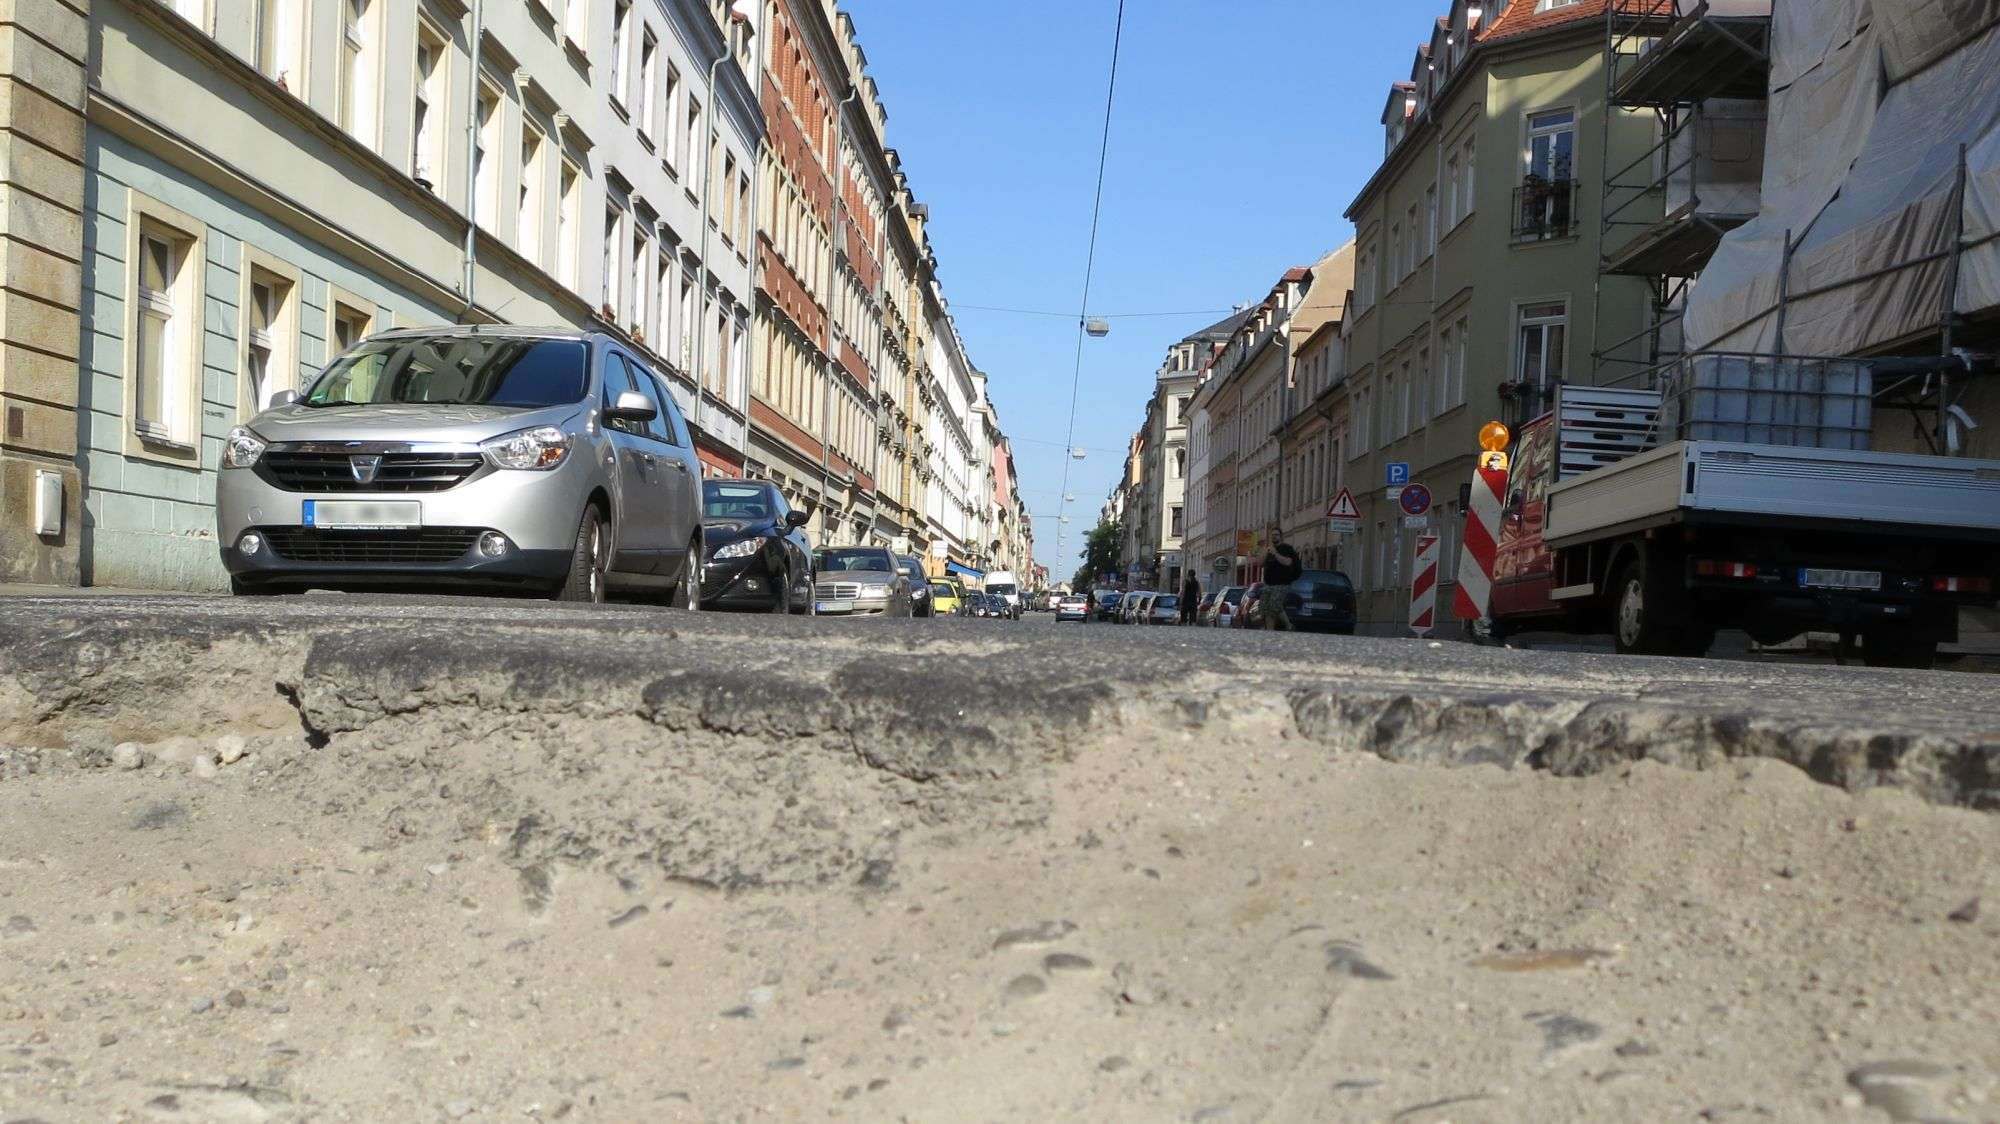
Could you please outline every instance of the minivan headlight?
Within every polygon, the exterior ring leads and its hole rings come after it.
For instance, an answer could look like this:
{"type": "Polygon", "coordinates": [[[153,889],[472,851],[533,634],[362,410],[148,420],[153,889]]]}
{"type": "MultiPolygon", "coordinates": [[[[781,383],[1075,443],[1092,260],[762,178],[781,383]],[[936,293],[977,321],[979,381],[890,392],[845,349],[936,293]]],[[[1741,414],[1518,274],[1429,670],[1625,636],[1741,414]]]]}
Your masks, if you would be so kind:
{"type": "Polygon", "coordinates": [[[254,466],[269,444],[243,425],[231,429],[227,435],[223,455],[223,465],[230,468],[246,468],[254,466]]]}
{"type": "Polygon", "coordinates": [[[889,588],[888,584],[872,583],[861,586],[859,593],[859,598],[870,599],[886,599],[889,595],[889,588]]]}
{"type": "Polygon", "coordinates": [[[544,425],[503,435],[482,443],[481,448],[489,461],[499,468],[543,471],[558,467],[566,459],[571,447],[571,439],[564,431],[554,426],[544,425]]]}

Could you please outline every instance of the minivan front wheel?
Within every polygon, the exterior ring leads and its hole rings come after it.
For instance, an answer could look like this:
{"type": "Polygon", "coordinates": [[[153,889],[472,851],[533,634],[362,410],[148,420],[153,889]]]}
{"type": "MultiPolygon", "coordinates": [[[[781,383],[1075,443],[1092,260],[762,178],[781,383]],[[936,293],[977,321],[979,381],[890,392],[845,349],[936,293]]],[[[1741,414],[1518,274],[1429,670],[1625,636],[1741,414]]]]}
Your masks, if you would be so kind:
{"type": "Polygon", "coordinates": [[[594,504],[585,507],[579,526],[568,575],[556,592],[555,600],[601,604],[606,600],[606,574],[609,556],[607,528],[601,512],[594,504]]]}
{"type": "Polygon", "coordinates": [[[690,544],[681,579],[674,596],[675,607],[687,611],[700,611],[700,585],[701,581],[703,538],[698,534],[690,544]]]}

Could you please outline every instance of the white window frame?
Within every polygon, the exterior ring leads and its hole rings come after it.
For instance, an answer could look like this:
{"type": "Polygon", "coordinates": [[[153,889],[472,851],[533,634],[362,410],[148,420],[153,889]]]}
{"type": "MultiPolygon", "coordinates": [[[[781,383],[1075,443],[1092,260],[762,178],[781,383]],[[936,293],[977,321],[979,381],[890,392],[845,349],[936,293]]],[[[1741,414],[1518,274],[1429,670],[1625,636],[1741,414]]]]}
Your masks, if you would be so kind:
{"type": "MultiPolygon", "coordinates": [[[[1573,104],[1543,106],[1524,113],[1522,120],[1522,175],[1537,174],[1533,144],[1542,137],[1554,138],[1566,133],[1570,136],[1570,165],[1565,176],[1559,177],[1552,174],[1543,177],[1551,181],[1574,180],[1581,138],[1579,109],[1573,104]],[[1547,119],[1560,114],[1568,117],[1567,121],[1537,125],[1538,119],[1547,119]]],[[[1556,147],[1551,139],[1551,153],[1556,147]]]]}
{"type": "Polygon", "coordinates": [[[245,421],[268,406],[268,396],[282,390],[301,389],[301,370],[299,342],[302,275],[298,268],[245,242],[242,251],[243,264],[239,284],[239,369],[241,373],[237,399],[237,419],[245,421]],[[251,327],[256,285],[261,279],[283,286],[283,291],[276,294],[277,308],[270,327],[260,334],[251,327]],[[259,349],[266,351],[265,401],[255,400],[254,353],[259,349]]]}
{"type": "Polygon", "coordinates": [[[658,37],[651,29],[642,27],[639,50],[638,80],[640,87],[637,105],[639,135],[649,146],[655,144],[656,126],[659,98],[658,92],[660,47],[658,37]]]}
{"type": "Polygon", "coordinates": [[[560,161],[557,184],[558,198],[557,221],[557,268],[561,282],[575,292],[582,291],[581,256],[581,216],[584,176],[581,166],[565,154],[560,161]]]}
{"type": "Polygon", "coordinates": [[[577,50],[587,52],[588,48],[589,5],[592,0],[566,0],[563,18],[563,35],[577,50]]]}
{"type": "Polygon", "coordinates": [[[477,87],[476,110],[491,102],[492,114],[479,120],[470,172],[473,178],[475,222],[490,233],[498,233],[497,221],[500,210],[505,129],[506,99],[498,85],[482,78],[477,87]]]}
{"type": "Polygon", "coordinates": [[[626,212],[614,201],[607,203],[602,216],[604,223],[601,242],[600,309],[609,309],[614,320],[620,315],[620,284],[622,273],[623,238],[626,212]]]}
{"type": "Polygon", "coordinates": [[[123,448],[126,455],[186,466],[199,465],[204,374],[203,349],[207,228],[190,216],[135,192],[130,193],[126,231],[126,281],[128,285],[124,329],[125,417],[123,448]],[[163,318],[157,410],[144,397],[139,320],[145,313],[163,318]],[[169,250],[167,287],[156,290],[141,285],[141,255],[146,241],[164,242],[169,250]]]}
{"type": "Polygon", "coordinates": [[[325,312],[324,342],[325,354],[329,362],[343,350],[339,341],[341,325],[359,323],[353,342],[357,342],[376,332],[376,324],[382,317],[381,309],[374,303],[336,285],[330,285],[325,312]]]}
{"type": "Polygon", "coordinates": [[[683,95],[683,81],[679,69],[669,58],[666,65],[665,84],[659,108],[659,119],[655,126],[657,143],[662,161],[670,175],[678,178],[680,171],[677,148],[679,115],[678,107],[683,95]]]}
{"type": "Polygon", "coordinates": [[[544,266],[543,232],[546,210],[547,156],[550,146],[549,135],[524,117],[521,134],[521,156],[520,179],[517,191],[516,249],[525,258],[539,267],[544,266]],[[528,151],[532,142],[533,152],[528,151]]]}
{"type": "Polygon", "coordinates": [[[612,51],[608,74],[610,98],[622,110],[631,104],[626,87],[631,74],[628,56],[630,52],[633,6],[629,0],[612,0],[612,51]]]}
{"type": "Polygon", "coordinates": [[[413,178],[426,181],[439,193],[446,191],[445,123],[449,116],[451,51],[449,37],[426,16],[419,14],[412,58],[413,103],[410,171],[413,178]],[[426,47],[434,52],[430,75],[425,75],[421,60],[426,47]],[[423,111],[422,122],[418,123],[416,111],[420,106],[423,111]]]}
{"type": "Polygon", "coordinates": [[[338,52],[336,64],[336,110],[341,128],[371,150],[379,149],[381,132],[382,76],[380,64],[381,7],[376,0],[338,0],[339,23],[338,52]]]}
{"type": "Polygon", "coordinates": [[[1566,295],[1516,301],[1514,308],[1514,329],[1510,370],[1514,381],[1520,381],[1540,392],[1552,391],[1553,385],[1549,378],[1549,358],[1552,351],[1558,354],[1557,381],[1568,371],[1567,354],[1570,341],[1569,325],[1570,301],[1566,295]],[[1531,329],[1541,334],[1541,366],[1534,373],[1526,370],[1528,337],[1531,329]],[[1548,345],[1549,330],[1553,327],[1562,327],[1562,346],[1552,350],[1548,345]],[[1541,313],[1536,311],[1558,305],[1562,307],[1561,314],[1541,313]]]}

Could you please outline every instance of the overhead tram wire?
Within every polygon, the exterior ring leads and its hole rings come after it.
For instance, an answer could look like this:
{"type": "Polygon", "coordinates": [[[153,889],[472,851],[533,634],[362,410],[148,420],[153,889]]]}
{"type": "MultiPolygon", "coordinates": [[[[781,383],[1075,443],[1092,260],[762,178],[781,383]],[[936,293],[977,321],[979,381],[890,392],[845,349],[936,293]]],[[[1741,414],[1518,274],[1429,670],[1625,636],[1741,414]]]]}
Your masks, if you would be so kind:
{"type": "MultiPolygon", "coordinates": [[[[1197,309],[1193,310],[1097,314],[1097,319],[1151,318],[1227,315],[1234,311],[1230,309],[1197,309]]],[[[952,311],[975,311],[1030,316],[1061,318],[1071,318],[1072,312],[961,304],[953,304],[952,311]]]]}
{"type": "MultiPolygon", "coordinates": [[[[1125,0],[1119,0],[1116,13],[1092,214],[1083,288],[1078,315],[1076,345],[1066,442],[1069,446],[1063,457],[1062,492],[1065,497],[1059,509],[1059,519],[1067,516],[1070,470],[1074,455],[1074,432],[1080,386],[1081,363],[1086,339],[1089,301],[1102,208],[1102,199],[1108,153],[1108,143],[1115,97],[1125,0]]],[[[1064,538],[1059,530],[1058,541],[1060,550],[1064,538]]]]}

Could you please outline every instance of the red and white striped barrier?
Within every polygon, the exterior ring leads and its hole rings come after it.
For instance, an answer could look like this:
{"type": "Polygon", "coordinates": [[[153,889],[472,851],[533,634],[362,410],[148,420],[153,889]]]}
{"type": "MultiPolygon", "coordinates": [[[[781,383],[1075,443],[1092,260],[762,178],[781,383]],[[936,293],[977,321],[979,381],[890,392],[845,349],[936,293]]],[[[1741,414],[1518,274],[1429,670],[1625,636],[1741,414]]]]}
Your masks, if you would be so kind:
{"type": "Polygon", "coordinates": [[[1415,636],[1421,638],[1430,636],[1435,626],[1435,609],[1439,554],[1439,537],[1432,535],[1422,535],[1417,539],[1408,624],[1415,636]]]}
{"type": "Polygon", "coordinates": [[[1471,499],[1466,518],[1453,612],[1460,620],[1469,621],[1488,617],[1497,543],[1499,537],[1508,473],[1502,469],[1476,468],[1471,490],[1471,499]]]}

